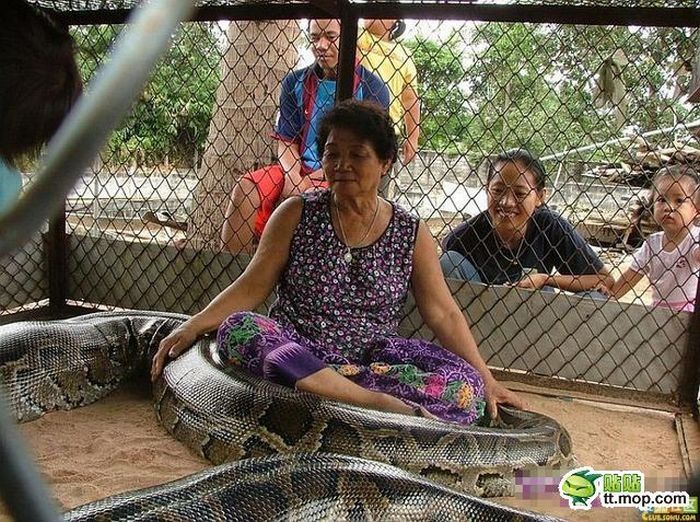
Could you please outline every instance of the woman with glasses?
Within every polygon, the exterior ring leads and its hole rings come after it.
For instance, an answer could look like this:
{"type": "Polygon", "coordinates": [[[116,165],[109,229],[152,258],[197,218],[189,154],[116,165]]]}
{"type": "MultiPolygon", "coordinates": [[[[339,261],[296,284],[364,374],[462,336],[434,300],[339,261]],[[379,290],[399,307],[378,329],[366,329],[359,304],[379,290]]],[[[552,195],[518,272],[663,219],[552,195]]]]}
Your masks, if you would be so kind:
{"type": "Polygon", "coordinates": [[[575,231],[570,223],[544,205],[546,176],[542,163],[526,149],[513,149],[500,154],[490,164],[487,179],[487,210],[462,224],[449,234],[443,243],[442,269],[446,277],[461,279],[489,284],[505,284],[534,289],[552,287],[574,292],[591,290],[599,285],[612,283],[612,279],[603,264],[583,238],[575,231]]]}

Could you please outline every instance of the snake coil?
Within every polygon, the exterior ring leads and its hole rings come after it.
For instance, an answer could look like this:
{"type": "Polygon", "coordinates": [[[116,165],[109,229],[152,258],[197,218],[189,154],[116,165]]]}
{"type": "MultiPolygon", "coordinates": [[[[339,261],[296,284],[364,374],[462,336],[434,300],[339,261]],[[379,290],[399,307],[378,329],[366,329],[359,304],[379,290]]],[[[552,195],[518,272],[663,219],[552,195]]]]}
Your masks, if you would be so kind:
{"type": "MultiPolygon", "coordinates": [[[[154,405],[159,421],[173,436],[214,464],[229,463],[172,483],[95,502],[66,514],[66,520],[133,520],[152,511],[162,520],[251,520],[324,518],[457,520],[466,517],[476,520],[512,520],[516,515],[530,521],[529,515],[470,496],[511,496],[517,475],[543,467],[563,470],[574,464],[568,432],[552,419],[539,414],[503,408],[501,414],[503,426],[494,428],[469,426],[354,407],[264,381],[236,369],[219,365],[214,341],[206,338],[168,365],[153,388],[154,405]]],[[[63,321],[15,323],[0,327],[0,375],[16,420],[28,421],[55,409],[69,409],[92,403],[115,389],[125,378],[146,370],[159,341],[185,320],[187,316],[157,312],[128,312],[96,313],[63,321]]]]}

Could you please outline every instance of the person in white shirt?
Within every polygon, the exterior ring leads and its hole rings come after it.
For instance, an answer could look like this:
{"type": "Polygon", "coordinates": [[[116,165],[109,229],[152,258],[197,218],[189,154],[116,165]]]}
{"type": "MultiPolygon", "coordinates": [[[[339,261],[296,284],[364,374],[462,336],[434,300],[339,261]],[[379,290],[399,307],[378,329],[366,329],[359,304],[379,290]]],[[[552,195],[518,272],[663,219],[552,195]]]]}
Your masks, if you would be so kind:
{"type": "Polygon", "coordinates": [[[618,299],[632,289],[645,274],[651,283],[653,305],[666,307],[675,310],[694,311],[700,268],[700,228],[696,223],[699,215],[700,187],[700,174],[690,166],[683,165],[663,168],[655,176],[652,183],[653,216],[662,228],[662,232],[652,234],[634,255],[631,265],[610,288],[600,287],[601,292],[618,299]]]}

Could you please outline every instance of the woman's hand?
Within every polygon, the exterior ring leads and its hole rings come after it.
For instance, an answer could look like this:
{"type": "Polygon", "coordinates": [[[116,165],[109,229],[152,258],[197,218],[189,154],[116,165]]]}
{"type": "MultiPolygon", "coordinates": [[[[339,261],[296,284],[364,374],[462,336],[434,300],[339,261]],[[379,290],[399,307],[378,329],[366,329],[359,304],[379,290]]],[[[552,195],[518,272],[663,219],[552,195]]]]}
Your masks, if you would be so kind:
{"type": "Polygon", "coordinates": [[[285,176],[284,184],[283,188],[282,195],[285,198],[303,193],[308,191],[315,190],[317,187],[314,181],[318,182],[322,180],[324,175],[322,169],[318,169],[305,176],[300,176],[297,181],[290,176],[285,176]]]}
{"type": "Polygon", "coordinates": [[[197,330],[186,322],[176,329],[161,341],[157,351],[152,360],[151,373],[151,381],[155,382],[161,374],[167,360],[175,358],[192,346],[198,336],[197,330]]]}
{"type": "Polygon", "coordinates": [[[614,297],[611,292],[610,288],[606,285],[602,283],[594,287],[594,291],[596,291],[600,293],[609,298],[614,297]]]}
{"type": "Polygon", "coordinates": [[[497,404],[507,404],[520,409],[525,409],[528,407],[527,403],[516,394],[506,388],[492,377],[485,380],[485,398],[489,415],[492,419],[496,419],[498,414],[497,404]]]}
{"type": "Polygon", "coordinates": [[[519,288],[534,289],[540,289],[546,285],[548,280],[550,276],[547,274],[537,273],[532,274],[527,274],[520,280],[513,285],[519,288]]]}

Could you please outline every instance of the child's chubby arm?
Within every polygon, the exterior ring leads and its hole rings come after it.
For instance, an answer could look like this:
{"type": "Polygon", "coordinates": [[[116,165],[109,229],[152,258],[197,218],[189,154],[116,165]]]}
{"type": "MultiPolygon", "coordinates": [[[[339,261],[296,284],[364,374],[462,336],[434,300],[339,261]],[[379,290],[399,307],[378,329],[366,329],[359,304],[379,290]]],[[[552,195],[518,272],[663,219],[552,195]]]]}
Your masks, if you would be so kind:
{"type": "Polygon", "coordinates": [[[695,267],[700,267],[700,239],[696,239],[695,245],[691,248],[690,255],[690,260],[691,264],[695,267]]]}
{"type": "Polygon", "coordinates": [[[691,265],[696,269],[700,267],[700,232],[698,232],[698,226],[700,225],[700,221],[696,220],[694,224],[697,226],[690,228],[690,235],[693,240],[693,244],[690,249],[688,259],[691,265]]]}
{"type": "Polygon", "coordinates": [[[599,285],[596,289],[605,295],[617,299],[623,296],[637,284],[643,278],[643,273],[634,271],[628,267],[615,282],[611,286],[599,285]]]}

